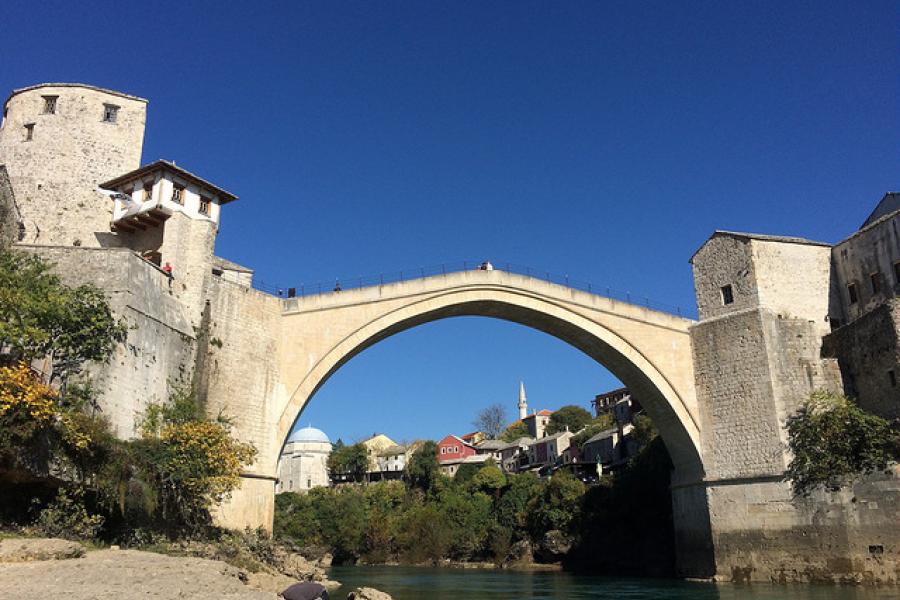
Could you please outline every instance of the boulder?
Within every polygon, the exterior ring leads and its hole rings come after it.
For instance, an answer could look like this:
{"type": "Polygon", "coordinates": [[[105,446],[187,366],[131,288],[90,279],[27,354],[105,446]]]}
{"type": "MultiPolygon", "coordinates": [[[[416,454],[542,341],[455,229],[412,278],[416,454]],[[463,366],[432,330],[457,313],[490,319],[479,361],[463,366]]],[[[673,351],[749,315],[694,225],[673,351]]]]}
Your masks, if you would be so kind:
{"type": "Polygon", "coordinates": [[[57,559],[55,560],[78,558],[85,555],[85,547],[76,542],[55,538],[12,538],[0,540],[0,562],[24,562],[57,559]]]}
{"type": "Polygon", "coordinates": [[[573,543],[572,538],[560,530],[551,530],[546,533],[541,540],[536,553],[539,559],[549,562],[553,562],[560,561],[571,550],[573,543]]]}
{"type": "Polygon", "coordinates": [[[372,588],[364,587],[357,588],[349,593],[346,600],[392,600],[392,597],[388,594],[372,588]]]}
{"type": "Polygon", "coordinates": [[[527,540],[520,540],[512,545],[510,548],[506,563],[522,565],[533,563],[533,548],[531,542],[527,540]]]}

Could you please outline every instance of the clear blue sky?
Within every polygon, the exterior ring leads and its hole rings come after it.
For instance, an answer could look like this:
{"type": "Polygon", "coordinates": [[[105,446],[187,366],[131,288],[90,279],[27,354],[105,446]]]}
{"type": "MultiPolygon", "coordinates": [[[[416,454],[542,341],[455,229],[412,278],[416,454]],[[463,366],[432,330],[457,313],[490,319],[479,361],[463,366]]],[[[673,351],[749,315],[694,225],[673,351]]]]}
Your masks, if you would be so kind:
{"type": "MultiPolygon", "coordinates": [[[[898,187],[900,12],[896,1],[800,2],[423,2],[27,2],[4,3],[0,56],[0,90],[47,81],[82,81],[150,98],[144,162],[167,157],[242,197],[224,211],[217,253],[255,268],[260,279],[286,286],[464,260],[510,261],[577,277],[686,307],[694,307],[689,255],[717,228],[788,234],[835,242],[857,228],[884,192],[898,187]]],[[[378,430],[400,439],[467,431],[475,411],[499,400],[514,410],[518,380],[525,379],[533,408],[588,402],[594,393],[616,384],[605,370],[560,342],[513,324],[474,318],[437,322],[391,338],[353,359],[325,385],[303,416],[335,438],[356,439],[378,430]]]]}

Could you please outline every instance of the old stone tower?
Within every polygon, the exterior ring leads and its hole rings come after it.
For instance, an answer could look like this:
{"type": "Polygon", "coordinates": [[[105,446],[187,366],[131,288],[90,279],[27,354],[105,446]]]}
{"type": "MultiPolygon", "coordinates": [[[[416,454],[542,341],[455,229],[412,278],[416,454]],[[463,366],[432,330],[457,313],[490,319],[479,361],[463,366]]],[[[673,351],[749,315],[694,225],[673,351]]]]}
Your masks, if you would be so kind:
{"type": "Polygon", "coordinates": [[[137,168],[140,163],[146,118],[147,100],[119,92],[78,84],[42,84],[14,91],[4,105],[0,137],[0,162],[6,165],[13,191],[19,205],[24,229],[23,243],[66,246],[105,247],[122,245],[108,227],[112,217],[112,203],[95,189],[102,182],[137,168]]]}

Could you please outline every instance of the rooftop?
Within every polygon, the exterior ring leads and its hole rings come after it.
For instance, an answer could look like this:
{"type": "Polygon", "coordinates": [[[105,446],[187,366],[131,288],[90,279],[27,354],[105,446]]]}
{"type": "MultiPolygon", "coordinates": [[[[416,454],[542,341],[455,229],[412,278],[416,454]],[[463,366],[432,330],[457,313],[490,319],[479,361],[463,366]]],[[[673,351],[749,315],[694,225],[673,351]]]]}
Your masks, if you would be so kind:
{"type": "Polygon", "coordinates": [[[832,244],[808,239],[800,237],[784,236],[722,230],[716,230],[694,253],[690,258],[688,262],[692,263],[698,252],[711,240],[716,237],[725,236],[748,240],[753,240],[784,243],[819,246],[832,248],[832,244]]]}
{"type": "Polygon", "coordinates": [[[289,437],[286,443],[303,442],[330,443],[328,436],[322,431],[316,428],[308,426],[295,431],[289,437]]]}
{"type": "Polygon", "coordinates": [[[212,191],[219,196],[221,205],[239,199],[235,195],[188,171],[167,160],[160,159],[130,172],[126,173],[106,182],[99,184],[101,188],[111,189],[142,177],[147,174],[159,170],[168,171],[194,184],[212,191]]]}
{"type": "Polygon", "coordinates": [[[11,98],[21,93],[47,87],[77,87],[105,93],[141,102],[148,103],[147,99],[110,89],[82,83],[42,83],[13,90],[5,101],[4,106],[8,103],[11,98]]]}

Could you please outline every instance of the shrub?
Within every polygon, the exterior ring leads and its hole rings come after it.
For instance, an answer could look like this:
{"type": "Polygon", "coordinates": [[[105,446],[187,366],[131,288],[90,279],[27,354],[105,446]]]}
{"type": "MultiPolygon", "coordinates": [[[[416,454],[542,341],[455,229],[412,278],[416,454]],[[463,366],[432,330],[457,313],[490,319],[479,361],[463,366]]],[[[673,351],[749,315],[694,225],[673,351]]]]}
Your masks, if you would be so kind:
{"type": "Polygon", "coordinates": [[[822,391],[813,393],[808,401],[787,422],[790,449],[794,453],[786,474],[796,496],[806,496],[821,486],[836,489],[847,484],[860,475],[887,468],[889,462],[898,459],[898,432],[884,419],[864,411],[844,396],[822,391]]]}
{"type": "Polygon", "coordinates": [[[41,533],[49,537],[60,537],[68,539],[92,539],[96,537],[104,523],[104,519],[101,515],[90,514],[85,505],[84,496],[84,490],[78,487],[73,487],[69,489],[60,488],[56,499],[44,509],[40,510],[37,521],[37,526],[41,533]]]}

